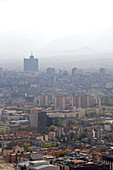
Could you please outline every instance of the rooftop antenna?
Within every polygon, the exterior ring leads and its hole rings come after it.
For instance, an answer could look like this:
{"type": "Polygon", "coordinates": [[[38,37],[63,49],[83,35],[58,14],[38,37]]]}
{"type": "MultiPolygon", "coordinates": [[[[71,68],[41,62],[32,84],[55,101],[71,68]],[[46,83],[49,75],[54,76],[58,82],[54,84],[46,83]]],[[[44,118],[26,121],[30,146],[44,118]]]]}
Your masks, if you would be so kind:
{"type": "Polygon", "coordinates": [[[31,50],[31,56],[33,56],[33,52],[31,50]]]}
{"type": "Polygon", "coordinates": [[[31,50],[31,54],[30,59],[34,59],[33,52],[31,50]]]}

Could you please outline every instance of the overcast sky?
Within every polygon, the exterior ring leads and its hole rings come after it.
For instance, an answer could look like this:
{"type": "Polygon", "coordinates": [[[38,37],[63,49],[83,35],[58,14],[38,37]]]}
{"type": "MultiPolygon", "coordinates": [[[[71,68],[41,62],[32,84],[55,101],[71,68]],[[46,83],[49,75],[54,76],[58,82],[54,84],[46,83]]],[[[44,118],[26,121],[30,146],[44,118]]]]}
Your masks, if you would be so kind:
{"type": "Polygon", "coordinates": [[[50,40],[50,39],[59,38],[64,36],[76,34],[83,33],[91,31],[104,29],[113,28],[113,0],[0,0],[0,32],[4,32],[16,30],[23,31],[25,31],[29,33],[34,32],[37,34],[40,34],[44,36],[50,40]]]}

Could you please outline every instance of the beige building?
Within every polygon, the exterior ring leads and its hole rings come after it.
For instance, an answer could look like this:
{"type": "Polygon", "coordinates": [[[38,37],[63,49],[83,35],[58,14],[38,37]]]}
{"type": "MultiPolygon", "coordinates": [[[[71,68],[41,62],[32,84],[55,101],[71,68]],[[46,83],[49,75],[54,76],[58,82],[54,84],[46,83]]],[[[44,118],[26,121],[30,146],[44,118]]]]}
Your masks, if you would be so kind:
{"type": "Polygon", "coordinates": [[[43,141],[48,141],[48,135],[42,135],[37,137],[36,136],[36,140],[37,140],[40,141],[38,140],[43,141]]]}
{"type": "Polygon", "coordinates": [[[54,95],[54,100],[55,110],[65,110],[67,105],[66,100],[66,96],[56,95],[55,97],[54,95]]]}
{"type": "Polygon", "coordinates": [[[55,132],[49,132],[49,140],[55,140],[55,132]]]}
{"type": "Polygon", "coordinates": [[[39,106],[48,106],[48,102],[49,104],[48,99],[48,95],[40,95],[39,98],[39,106]]]}

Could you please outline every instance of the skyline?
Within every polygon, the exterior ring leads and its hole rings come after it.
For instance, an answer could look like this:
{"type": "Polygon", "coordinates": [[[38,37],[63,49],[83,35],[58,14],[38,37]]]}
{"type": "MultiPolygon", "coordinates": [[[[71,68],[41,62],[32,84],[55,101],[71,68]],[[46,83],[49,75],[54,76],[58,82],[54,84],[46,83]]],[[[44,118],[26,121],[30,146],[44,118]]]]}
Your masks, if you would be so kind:
{"type": "Polygon", "coordinates": [[[23,57],[24,58],[29,56],[31,49],[36,57],[43,61],[49,65],[52,63],[57,62],[58,58],[63,63],[71,59],[73,61],[90,59],[105,58],[112,58],[113,49],[112,45],[113,35],[113,31],[112,14],[113,16],[112,6],[113,2],[110,0],[106,1],[98,0],[100,1],[88,0],[85,1],[81,0],[68,0],[64,1],[48,0],[19,0],[0,0],[0,18],[1,22],[0,33],[0,45],[1,49],[0,52],[0,56],[1,66],[3,62],[7,65],[6,60],[10,63],[14,61],[13,60],[21,62],[23,57]],[[49,57],[54,58],[51,62],[49,57]],[[66,60],[65,61],[63,56],[65,56],[66,60]],[[44,61],[46,57],[46,62],[44,61]],[[81,57],[77,56],[81,55],[81,57]]]}

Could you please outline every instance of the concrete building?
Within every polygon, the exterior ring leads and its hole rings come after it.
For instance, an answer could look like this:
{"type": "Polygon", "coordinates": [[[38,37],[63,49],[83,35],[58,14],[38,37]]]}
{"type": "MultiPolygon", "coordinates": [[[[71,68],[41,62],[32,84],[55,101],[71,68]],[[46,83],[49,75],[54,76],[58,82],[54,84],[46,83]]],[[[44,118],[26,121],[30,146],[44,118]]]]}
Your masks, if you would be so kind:
{"type": "Polygon", "coordinates": [[[44,160],[39,160],[35,161],[29,161],[23,162],[18,164],[18,168],[21,170],[23,170],[23,168],[27,170],[35,170],[33,169],[38,170],[60,170],[60,167],[58,166],[52,165],[47,162],[44,160]]]}
{"type": "Polygon", "coordinates": [[[49,132],[49,140],[55,140],[55,132],[49,132]]]}
{"type": "Polygon", "coordinates": [[[66,96],[56,95],[54,98],[55,111],[56,110],[65,110],[67,105],[66,100],[66,96]]]}
{"type": "Polygon", "coordinates": [[[40,111],[36,109],[32,109],[31,111],[30,122],[30,127],[36,129],[38,129],[46,127],[46,125],[47,117],[46,112],[40,111]]]}
{"type": "Polygon", "coordinates": [[[102,158],[103,162],[109,164],[109,170],[113,170],[113,157],[111,156],[102,156],[102,158]]]}
{"type": "Polygon", "coordinates": [[[29,59],[24,59],[24,71],[27,72],[38,72],[38,60],[36,57],[35,59],[33,55],[31,55],[29,59]]]}
{"type": "Polygon", "coordinates": [[[95,100],[94,96],[90,95],[77,95],[75,96],[71,96],[70,99],[70,105],[72,106],[76,106],[78,108],[79,107],[86,108],[92,106],[96,104],[96,100],[95,100]]]}
{"type": "Polygon", "coordinates": [[[40,95],[39,98],[39,106],[48,106],[48,95],[40,95]]]}

